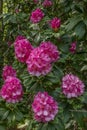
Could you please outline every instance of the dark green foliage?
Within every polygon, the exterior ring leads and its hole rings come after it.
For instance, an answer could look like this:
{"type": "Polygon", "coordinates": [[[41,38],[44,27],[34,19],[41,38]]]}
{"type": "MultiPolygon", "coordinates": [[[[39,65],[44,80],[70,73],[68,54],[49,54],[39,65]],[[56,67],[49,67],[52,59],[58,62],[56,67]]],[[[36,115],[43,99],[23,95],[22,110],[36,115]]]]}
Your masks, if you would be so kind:
{"type": "MultiPolygon", "coordinates": [[[[41,4],[33,4],[33,0],[1,0],[0,3],[0,60],[0,89],[3,83],[2,76],[2,70],[3,66],[7,64],[11,64],[17,71],[17,75],[22,82],[24,93],[23,99],[20,103],[14,104],[8,104],[0,98],[0,130],[6,130],[10,128],[19,128],[29,130],[83,130],[87,130],[87,0],[53,0],[53,6],[49,8],[43,8],[41,4]],[[52,72],[45,76],[39,77],[38,78],[33,76],[28,73],[26,65],[18,62],[14,54],[14,48],[13,44],[17,35],[23,35],[27,37],[34,47],[37,47],[41,41],[51,40],[57,46],[60,52],[60,60],[53,65],[52,72]],[[39,91],[46,91],[58,101],[59,107],[59,112],[54,121],[47,123],[40,123],[36,122],[33,118],[33,113],[31,107],[33,101],[34,95],[39,91]],[[67,99],[62,93],[61,86],[61,82],[62,78],[65,74],[70,72],[78,76],[84,82],[85,86],[85,91],[84,95],[75,99],[67,99]],[[35,25],[30,22],[30,15],[32,11],[38,7],[41,7],[45,14],[45,16],[40,23],[35,25]],[[61,26],[58,32],[54,32],[49,26],[47,22],[55,16],[61,18],[61,26]],[[70,44],[75,41],[77,41],[77,50],[75,54],[71,54],[69,50],[70,44]],[[9,40],[12,43],[10,47],[8,44],[9,40]],[[18,13],[15,12],[16,9],[20,9],[18,13]]],[[[44,0],[40,0],[40,2],[42,1],[44,0]]]]}

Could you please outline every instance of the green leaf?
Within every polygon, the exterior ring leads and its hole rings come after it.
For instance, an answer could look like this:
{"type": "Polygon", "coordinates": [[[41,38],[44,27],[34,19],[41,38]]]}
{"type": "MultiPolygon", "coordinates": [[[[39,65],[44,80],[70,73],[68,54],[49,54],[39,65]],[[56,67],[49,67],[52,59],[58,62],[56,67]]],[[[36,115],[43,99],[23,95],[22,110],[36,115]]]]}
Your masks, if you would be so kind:
{"type": "Polygon", "coordinates": [[[41,124],[40,123],[38,127],[37,130],[41,130],[44,124],[42,123],[41,124]]]}
{"type": "Polygon", "coordinates": [[[32,128],[32,121],[29,121],[28,125],[26,130],[31,130],[32,128]]]}
{"type": "Polygon", "coordinates": [[[23,115],[20,111],[16,110],[18,111],[15,111],[15,117],[17,121],[21,121],[23,119],[23,115]]]}
{"type": "Polygon", "coordinates": [[[38,82],[37,82],[33,84],[30,89],[32,91],[36,90],[36,89],[38,86],[38,82]]]}
{"type": "Polygon", "coordinates": [[[59,119],[58,126],[58,130],[65,130],[64,121],[63,123],[62,119],[59,119]]]}
{"type": "Polygon", "coordinates": [[[48,124],[47,123],[43,125],[41,129],[42,130],[48,130],[48,124]]]}
{"type": "Polygon", "coordinates": [[[35,37],[35,40],[34,38],[35,43],[38,43],[40,41],[41,35],[39,32],[35,37]]]}
{"type": "Polygon", "coordinates": [[[2,117],[6,111],[6,109],[2,108],[0,108],[0,117],[2,117]]]}
{"type": "Polygon", "coordinates": [[[85,92],[82,98],[82,103],[83,103],[87,104],[87,92],[85,92]]]}
{"type": "Polygon", "coordinates": [[[9,22],[16,24],[14,23],[17,23],[16,18],[13,14],[11,17],[10,15],[9,22]]]}
{"type": "Polygon", "coordinates": [[[5,120],[9,114],[10,111],[9,110],[5,112],[2,118],[2,120],[5,120]]]}
{"type": "Polygon", "coordinates": [[[16,121],[15,120],[15,116],[13,112],[11,111],[10,110],[9,116],[7,118],[9,123],[16,121]]]}
{"type": "Polygon", "coordinates": [[[87,26],[87,17],[85,17],[84,20],[85,25],[87,26]]]}
{"type": "Polygon", "coordinates": [[[84,65],[81,69],[81,71],[83,71],[87,70],[87,65],[84,65]]]}
{"type": "Polygon", "coordinates": [[[73,111],[73,113],[74,117],[81,127],[85,127],[84,116],[85,114],[87,118],[87,111],[83,110],[76,110],[78,111],[73,111]]]}
{"type": "Polygon", "coordinates": [[[82,20],[81,16],[74,16],[74,17],[68,20],[68,23],[65,28],[68,32],[69,31],[73,29],[74,29],[75,26],[82,20]]]}
{"type": "Polygon", "coordinates": [[[78,12],[83,13],[84,11],[84,9],[82,5],[75,5],[75,8],[78,12]]]}
{"type": "Polygon", "coordinates": [[[53,69],[53,72],[49,73],[48,77],[47,75],[47,80],[51,81],[53,83],[58,83],[62,77],[63,76],[63,72],[61,68],[60,68],[55,65],[53,69]]]}
{"type": "Polygon", "coordinates": [[[78,23],[78,24],[75,28],[75,32],[79,39],[81,39],[83,36],[84,38],[84,36],[86,32],[85,24],[82,22],[78,23]]]}

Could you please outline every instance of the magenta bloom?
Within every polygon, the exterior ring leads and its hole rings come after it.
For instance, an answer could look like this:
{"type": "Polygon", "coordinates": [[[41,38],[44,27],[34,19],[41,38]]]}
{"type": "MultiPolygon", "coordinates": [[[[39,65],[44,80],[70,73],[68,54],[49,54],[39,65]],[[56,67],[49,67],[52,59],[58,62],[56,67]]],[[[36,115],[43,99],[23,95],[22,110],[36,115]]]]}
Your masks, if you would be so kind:
{"type": "Polygon", "coordinates": [[[15,13],[18,14],[19,13],[19,9],[15,9],[15,13]]]}
{"type": "Polygon", "coordinates": [[[50,24],[51,28],[55,31],[59,31],[57,30],[59,29],[61,24],[61,20],[58,18],[57,17],[53,18],[50,22],[50,24]]]}
{"type": "Polygon", "coordinates": [[[39,122],[45,122],[43,123],[48,122],[50,122],[48,121],[54,120],[55,117],[58,112],[58,106],[57,102],[53,99],[54,98],[47,94],[49,93],[46,92],[38,92],[38,94],[36,95],[32,104],[32,108],[34,112],[34,118],[39,122]]]}
{"type": "Polygon", "coordinates": [[[5,65],[7,66],[4,66],[2,74],[3,79],[5,80],[10,76],[16,77],[16,70],[11,67],[13,66],[9,65],[5,65]]]}
{"type": "Polygon", "coordinates": [[[44,0],[43,5],[45,7],[49,7],[53,5],[51,4],[53,4],[51,0],[44,0]]]}
{"type": "Polygon", "coordinates": [[[13,44],[11,43],[13,42],[9,41],[7,43],[9,47],[13,44]]]}
{"type": "Polygon", "coordinates": [[[44,14],[40,8],[38,8],[32,12],[31,15],[30,19],[33,23],[37,23],[41,21],[44,16],[44,14]]]}
{"type": "Polygon", "coordinates": [[[76,42],[72,42],[74,43],[71,43],[70,51],[73,55],[76,51],[76,42]]]}
{"type": "Polygon", "coordinates": [[[19,61],[24,63],[24,61],[25,63],[30,54],[33,49],[33,48],[30,42],[26,39],[23,39],[19,40],[17,38],[15,44],[14,42],[15,54],[16,56],[19,61]]]}
{"type": "Polygon", "coordinates": [[[2,86],[0,94],[3,99],[7,101],[6,102],[10,103],[14,103],[19,102],[22,98],[23,92],[21,83],[19,79],[15,77],[10,77],[6,79],[4,85],[2,86]]]}
{"type": "Polygon", "coordinates": [[[16,37],[15,43],[16,42],[19,40],[26,39],[25,36],[19,35],[16,37]]]}
{"type": "Polygon", "coordinates": [[[43,42],[40,44],[40,48],[42,48],[43,49],[45,54],[47,54],[50,58],[52,63],[53,62],[57,61],[60,57],[59,55],[60,55],[56,45],[55,46],[52,42],[48,41],[49,42],[43,42]]]}
{"type": "Polygon", "coordinates": [[[73,75],[74,74],[68,74],[64,76],[62,80],[62,88],[63,92],[67,97],[68,98],[78,97],[79,96],[83,94],[84,92],[84,87],[85,87],[83,83],[78,77],[73,75]]]}
{"type": "Polygon", "coordinates": [[[50,72],[52,68],[50,63],[50,59],[48,55],[44,53],[46,52],[42,51],[44,50],[39,47],[38,47],[36,48],[31,52],[29,57],[26,63],[27,63],[27,65],[29,73],[35,76],[45,75],[50,72]]]}

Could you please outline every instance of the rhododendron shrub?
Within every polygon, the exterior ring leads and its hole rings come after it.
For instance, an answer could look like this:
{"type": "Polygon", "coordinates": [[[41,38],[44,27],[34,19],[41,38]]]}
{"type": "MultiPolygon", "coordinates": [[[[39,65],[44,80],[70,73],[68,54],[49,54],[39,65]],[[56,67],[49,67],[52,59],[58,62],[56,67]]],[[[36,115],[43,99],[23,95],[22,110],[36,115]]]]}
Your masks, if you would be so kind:
{"type": "Polygon", "coordinates": [[[57,130],[87,130],[87,43],[87,20],[86,16],[87,8],[87,4],[86,0],[48,0],[16,0],[18,1],[6,0],[8,1],[1,0],[0,3],[0,68],[0,120],[0,130],[57,130]],[[1,6],[3,2],[3,6],[1,6]]]}

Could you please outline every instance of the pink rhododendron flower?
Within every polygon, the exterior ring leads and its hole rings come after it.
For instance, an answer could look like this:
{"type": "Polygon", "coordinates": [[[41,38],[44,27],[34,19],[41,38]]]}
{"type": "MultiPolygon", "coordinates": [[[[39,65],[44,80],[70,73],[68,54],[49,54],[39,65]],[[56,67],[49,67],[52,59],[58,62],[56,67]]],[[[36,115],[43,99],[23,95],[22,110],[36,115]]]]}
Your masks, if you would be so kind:
{"type": "Polygon", "coordinates": [[[49,58],[50,56],[51,62],[53,62],[57,61],[60,57],[59,55],[60,55],[56,45],[55,46],[52,42],[48,41],[49,42],[42,42],[40,45],[40,46],[44,51],[45,54],[48,54],[49,58]]]}
{"type": "Polygon", "coordinates": [[[4,66],[2,74],[3,79],[5,80],[10,76],[16,77],[16,70],[11,67],[13,66],[9,65],[5,65],[7,66],[4,66]]]}
{"type": "Polygon", "coordinates": [[[68,98],[78,97],[79,96],[83,94],[84,92],[84,85],[82,81],[76,76],[72,74],[68,74],[64,76],[62,80],[62,88],[63,92],[67,97],[68,98]]]}
{"type": "Polygon", "coordinates": [[[43,5],[45,7],[49,7],[53,5],[51,4],[53,4],[51,0],[44,0],[43,5]]]}
{"type": "Polygon", "coordinates": [[[44,16],[44,14],[40,8],[38,8],[32,12],[31,15],[30,19],[33,23],[37,23],[41,21],[44,16]]]}
{"type": "Polygon", "coordinates": [[[32,104],[32,108],[34,112],[34,118],[39,122],[45,122],[43,123],[48,122],[50,122],[48,121],[54,120],[55,117],[58,112],[58,106],[57,102],[53,99],[54,98],[47,94],[49,93],[46,92],[38,92],[34,99],[33,103],[32,104]]]}
{"type": "Polygon", "coordinates": [[[11,43],[13,42],[9,41],[7,43],[9,47],[13,44],[11,43]]]}
{"type": "Polygon", "coordinates": [[[58,31],[59,28],[61,24],[61,20],[59,18],[55,17],[50,21],[50,25],[51,27],[54,31],[58,31]]]}
{"type": "Polygon", "coordinates": [[[15,77],[10,77],[6,79],[4,84],[1,89],[0,94],[3,99],[7,101],[6,102],[10,103],[14,103],[19,102],[22,98],[23,92],[21,83],[19,79],[15,77]]]}
{"type": "Polygon", "coordinates": [[[26,39],[25,36],[19,35],[16,37],[15,43],[16,42],[19,40],[26,39]]]}
{"type": "Polygon", "coordinates": [[[35,76],[45,75],[50,72],[52,68],[50,63],[50,59],[48,55],[43,51],[44,50],[39,47],[38,47],[34,49],[30,54],[28,59],[26,63],[27,63],[27,65],[29,73],[35,76]]]}
{"type": "Polygon", "coordinates": [[[31,44],[27,39],[23,39],[19,40],[16,39],[16,42],[14,43],[15,53],[16,56],[19,61],[24,63],[24,61],[25,63],[30,54],[33,49],[32,45],[31,44]]]}
{"type": "Polygon", "coordinates": [[[76,51],[76,42],[72,42],[74,43],[71,43],[70,51],[73,55],[76,51]]]}
{"type": "Polygon", "coordinates": [[[18,14],[19,13],[19,9],[15,9],[15,13],[18,14]]]}

